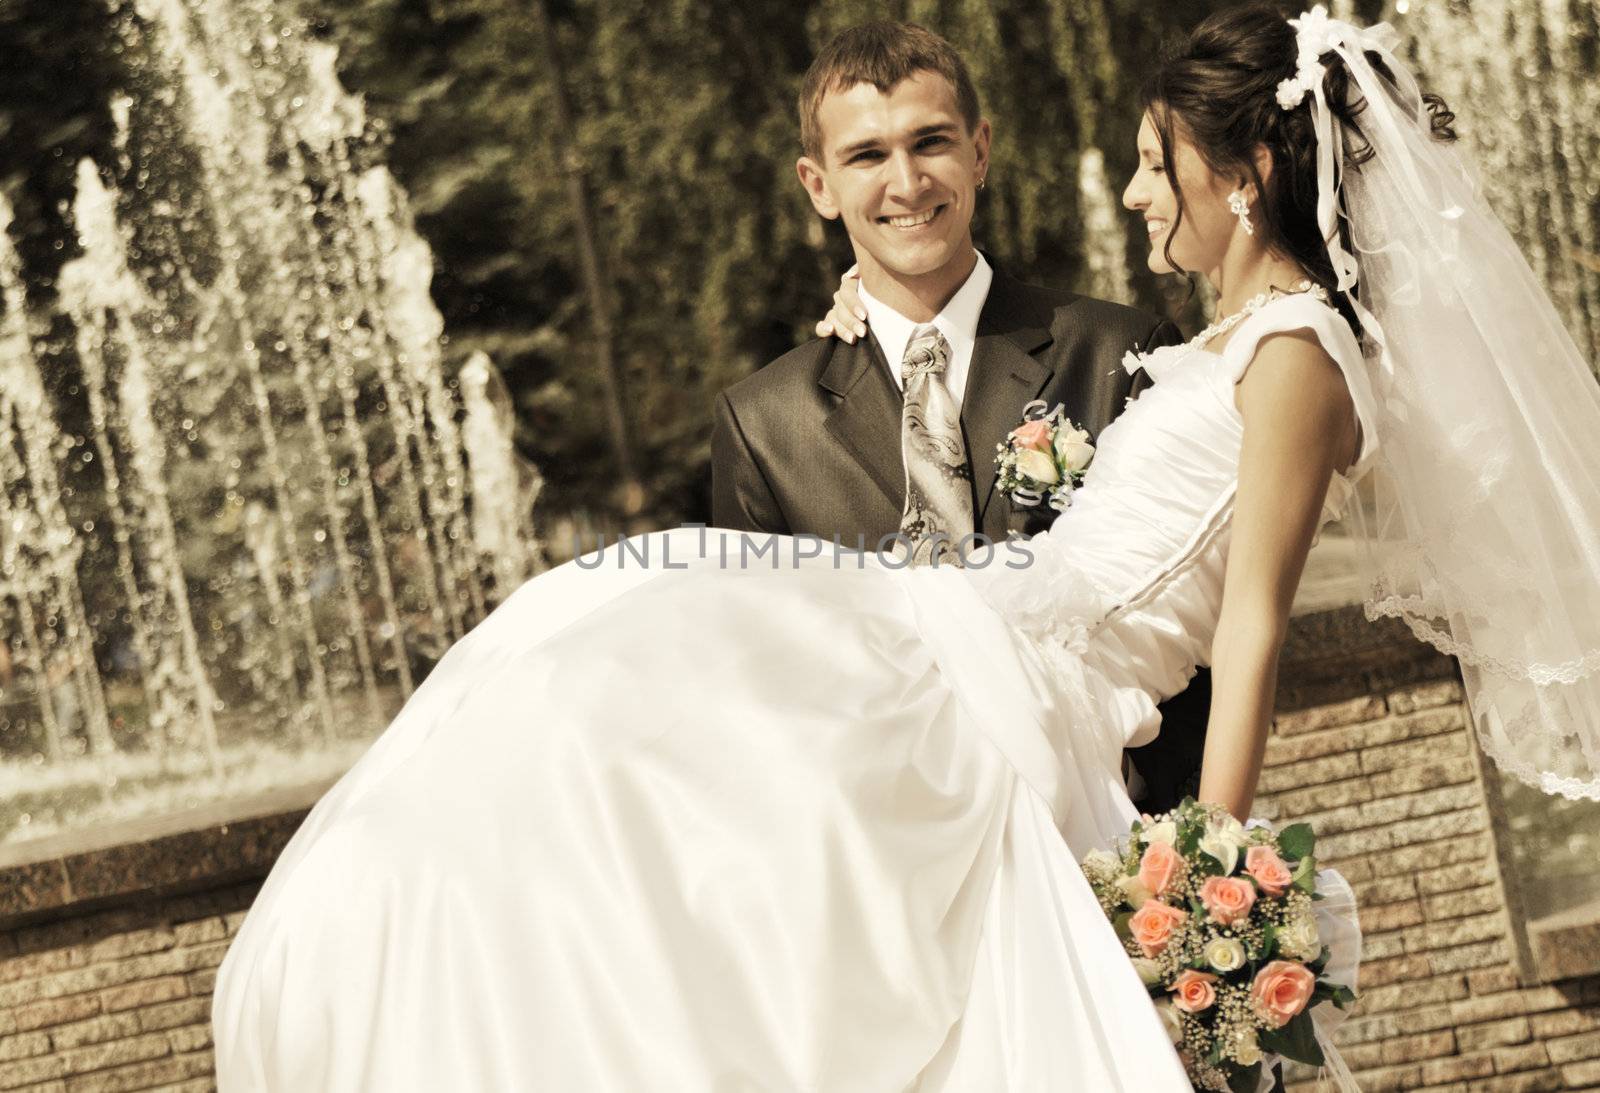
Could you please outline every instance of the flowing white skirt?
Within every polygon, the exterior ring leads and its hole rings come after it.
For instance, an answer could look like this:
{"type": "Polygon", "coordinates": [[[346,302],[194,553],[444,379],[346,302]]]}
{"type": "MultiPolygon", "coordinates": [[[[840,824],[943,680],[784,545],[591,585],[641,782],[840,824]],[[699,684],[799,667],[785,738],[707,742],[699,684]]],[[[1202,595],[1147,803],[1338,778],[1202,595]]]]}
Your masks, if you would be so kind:
{"type": "Polygon", "coordinates": [[[789,539],[779,568],[723,568],[716,531],[702,559],[698,532],[682,529],[633,541],[653,552],[649,569],[613,546],[592,570],[571,563],[529,582],[447,655],[378,742],[317,805],[278,861],[219,971],[213,1013],[219,1088],[227,1091],[466,1090],[639,1091],[1188,1090],[1179,1059],[1073,858],[1125,831],[1134,814],[1117,776],[1121,742],[1046,681],[1032,650],[1009,633],[959,570],[895,570],[825,555],[792,568],[789,539]]]}

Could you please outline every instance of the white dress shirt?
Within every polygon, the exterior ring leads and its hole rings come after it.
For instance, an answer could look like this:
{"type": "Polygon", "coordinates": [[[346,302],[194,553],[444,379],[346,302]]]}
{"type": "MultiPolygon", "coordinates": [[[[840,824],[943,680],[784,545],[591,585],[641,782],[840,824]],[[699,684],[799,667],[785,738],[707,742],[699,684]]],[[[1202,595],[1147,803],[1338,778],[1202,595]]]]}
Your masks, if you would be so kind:
{"type": "MultiPolygon", "coordinates": [[[[945,338],[950,347],[950,356],[944,381],[959,410],[961,405],[974,349],[979,318],[993,279],[993,271],[980,252],[968,278],[931,322],[945,338]]],[[[863,285],[858,285],[858,292],[868,316],[868,324],[883,350],[894,384],[903,391],[901,368],[906,349],[915,328],[923,324],[914,322],[873,297],[863,285]]]]}

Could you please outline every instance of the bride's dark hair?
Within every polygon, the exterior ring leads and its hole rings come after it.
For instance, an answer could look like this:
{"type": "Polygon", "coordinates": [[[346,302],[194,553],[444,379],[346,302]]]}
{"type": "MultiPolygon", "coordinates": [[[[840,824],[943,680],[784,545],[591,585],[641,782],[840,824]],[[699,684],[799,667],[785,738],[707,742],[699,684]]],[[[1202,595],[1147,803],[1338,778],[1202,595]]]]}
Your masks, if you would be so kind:
{"type": "MultiPolygon", "coordinates": [[[[1184,134],[1214,173],[1242,175],[1254,182],[1261,197],[1249,210],[1258,238],[1302,267],[1310,278],[1334,295],[1335,277],[1317,221],[1317,146],[1309,93],[1295,108],[1283,110],[1276,99],[1279,82],[1296,74],[1298,51],[1296,33],[1280,10],[1265,3],[1222,10],[1201,22],[1187,36],[1171,45],[1143,90],[1142,104],[1159,136],[1166,175],[1177,201],[1177,215],[1163,251],[1171,268],[1186,273],[1171,257],[1170,246],[1185,209],[1173,162],[1174,134],[1184,134]],[[1257,146],[1265,146],[1272,158],[1270,175],[1264,182],[1254,163],[1257,146]]],[[[1346,164],[1359,165],[1373,155],[1358,126],[1365,99],[1345,105],[1352,81],[1342,58],[1331,52],[1323,55],[1325,99],[1346,131],[1346,164]]],[[[1437,95],[1423,95],[1435,139],[1455,140],[1454,115],[1437,95]]],[[[1367,54],[1379,76],[1392,81],[1392,73],[1376,54],[1367,54]]],[[[1337,301],[1353,322],[1345,302],[1337,301]]],[[[1349,233],[1341,219],[1340,233],[1349,233]]]]}

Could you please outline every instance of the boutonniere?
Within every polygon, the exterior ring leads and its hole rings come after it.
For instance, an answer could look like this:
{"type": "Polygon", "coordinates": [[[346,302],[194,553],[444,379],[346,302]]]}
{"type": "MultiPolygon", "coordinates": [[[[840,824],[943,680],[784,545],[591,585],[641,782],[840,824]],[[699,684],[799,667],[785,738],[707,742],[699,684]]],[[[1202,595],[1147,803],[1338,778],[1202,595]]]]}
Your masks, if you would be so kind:
{"type": "Polygon", "coordinates": [[[1047,410],[1044,401],[1035,400],[1025,405],[1023,423],[1011,430],[996,450],[997,488],[1017,505],[1035,506],[1043,502],[1059,512],[1067,508],[1073,493],[1093,458],[1095,450],[1086,432],[1066,418],[1061,404],[1047,410]]]}

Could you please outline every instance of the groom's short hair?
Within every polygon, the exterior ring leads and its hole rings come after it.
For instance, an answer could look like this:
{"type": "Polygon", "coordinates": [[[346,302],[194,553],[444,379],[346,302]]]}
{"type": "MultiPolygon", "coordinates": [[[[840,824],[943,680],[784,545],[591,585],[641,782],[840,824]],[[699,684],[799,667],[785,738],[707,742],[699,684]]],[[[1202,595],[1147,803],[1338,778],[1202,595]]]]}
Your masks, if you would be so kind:
{"type": "Polygon", "coordinates": [[[979,98],[960,54],[942,37],[915,24],[881,21],[856,26],[839,33],[823,48],[806,72],[798,101],[804,154],[821,161],[823,153],[819,112],[822,101],[831,92],[847,90],[859,83],[869,83],[885,95],[897,84],[920,71],[930,71],[945,77],[955,90],[958,108],[970,132],[980,121],[979,98]]]}

